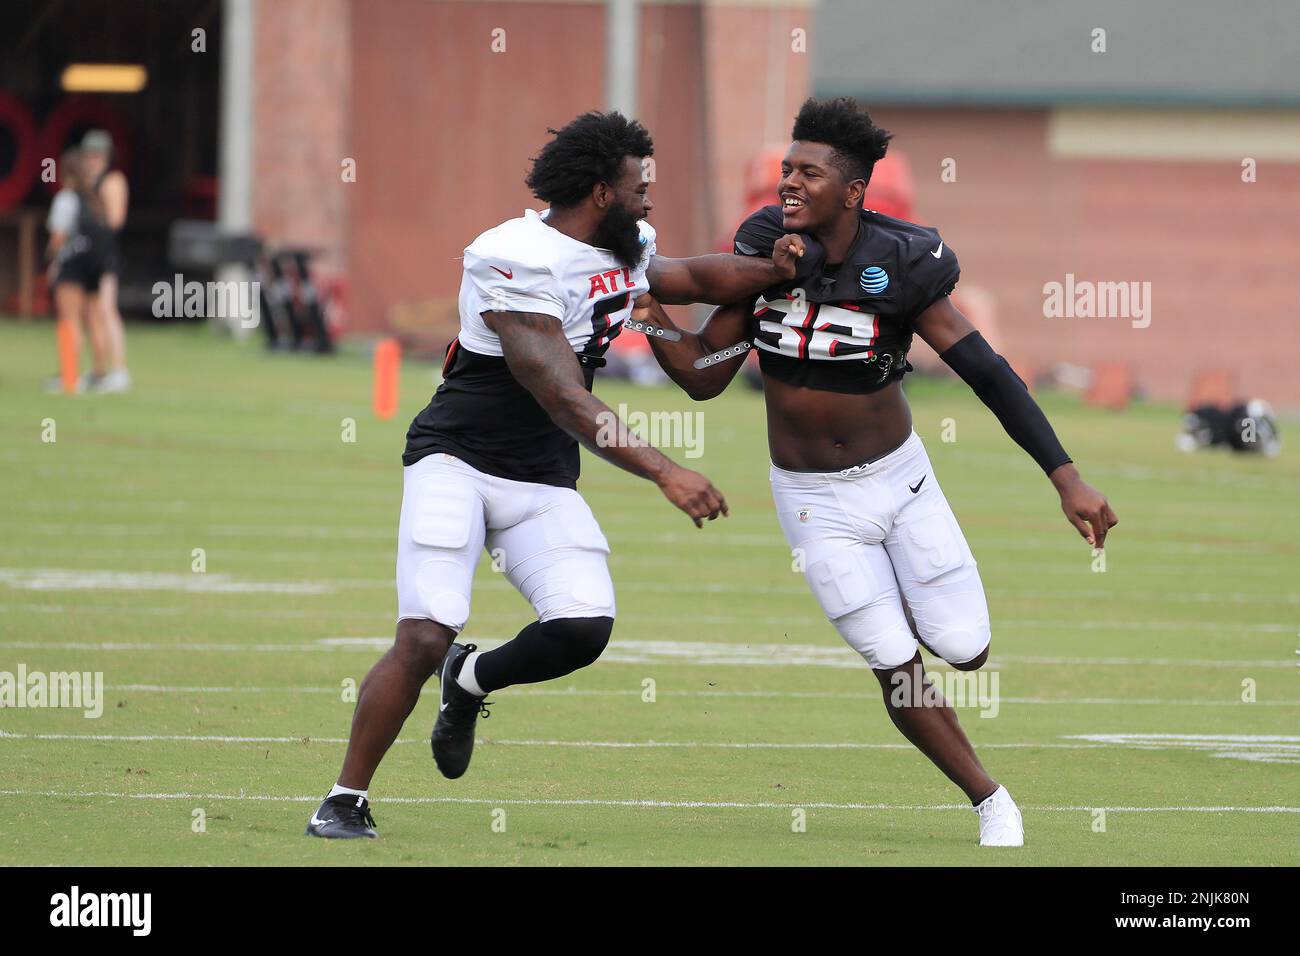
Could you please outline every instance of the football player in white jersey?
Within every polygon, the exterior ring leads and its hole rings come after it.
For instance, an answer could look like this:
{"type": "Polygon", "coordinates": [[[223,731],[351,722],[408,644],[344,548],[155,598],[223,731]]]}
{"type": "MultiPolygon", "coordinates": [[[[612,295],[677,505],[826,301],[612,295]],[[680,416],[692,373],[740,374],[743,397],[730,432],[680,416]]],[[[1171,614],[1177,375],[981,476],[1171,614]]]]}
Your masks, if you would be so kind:
{"type": "MultiPolygon", "coordinates": [[[[1117,519],[1104,495],[1084,482],[1021,380],[948,299],[960,273],[956,256],[935,230],[863,209],[863,197],[875,162],[884,157],[889,138],[851,98],[806,102],[796,120],[778,188],[780,201],[751,215],[735,234],[735,251],[763,259],[776,236],[792,230],[810,236],[800,275],[716,311],[699,331],[676,340],[650,339],[663,368],[695,398],[707,400],[727,388],[751,342],[761,358],[771,458],[771,484],[780,523],[819,604],[844,639],[863,656],[879,681],[889,715],[899,730],[965,792],[978,812],[981,845],[1020,846],[1024,838],[1021,814],[1010,794],[985,771],[946,700],[928,687],[918,643],[960,671],[975,670],[987,661],[991,635],[987,604],[974,558],[934,474],[901,387],[913,334],[920,336],[965,380],[1050,478],[1068,519],[1089,544],[1100,550],[1117,519]]],[[[647,296],[635,316],[670,329],[672,320],[647,296]]]]}
{"type": "Polygon", "coordinates": [[[375,837],[367,790],[375,771],[434,672],[441,674],[440,713],[430,742],[438,769],[449,779],[463,775],[471,758],[477,717],[486,714],[485,696],[509,685],[557,679],[595,661],[609,641],[616,609],[606,540],[577,487],[580,443],[602,458],[653,483],[698,526],[728,512],[724,498],[705,476],[679,466],[635,434],[591,392],[593,374],[638,297],[650,290],[668,302],[729,302],[793,276],[804,245],[797,234],[778,237],[765,260],[726,254],[673,260],[657,255],[654,230],[643,220],[652,207],[642,166],[654,149],[646,129],[616,113],[587,113],[556,132],[534,161],[526,184],[550,208],[526,213],[482,234],[466,249],[459,303],[462,329],[447,351],[442,385],[408,430],[397,558],[398,621],[395,644],[367,675],[360,688],[347,752],[339,779],[308,824],[308,835],[335,838],[375,837]],[[453,641],[469,618],[472,574],[485,546],[539,617],[504,646],[485,651],[453,641]]]}

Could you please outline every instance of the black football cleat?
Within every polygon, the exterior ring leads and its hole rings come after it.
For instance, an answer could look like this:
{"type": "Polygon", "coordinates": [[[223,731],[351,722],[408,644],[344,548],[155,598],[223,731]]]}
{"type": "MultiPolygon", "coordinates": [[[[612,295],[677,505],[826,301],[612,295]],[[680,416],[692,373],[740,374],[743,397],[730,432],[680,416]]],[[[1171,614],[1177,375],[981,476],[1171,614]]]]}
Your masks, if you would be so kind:
{"type": "Polygon", "coordinates": [[[363,838],[376,839],[375,822],[370,812],[369,804],[366,798],[350,794],[340,794],[326,799],[313,814],[306,830],[306,835],[324,838],[348,839],[363,838]]]}
{"type": "Polygon", "coordinates": [[[447,779],[456,779],[464,774],[470,762],[475,741],[475,729],[478,716],[489,717],[486,698],[475,696],[462,688],[455,679],[466,655],[476,650],[476,645],[451,643],[441,667],[440,713],[432,731],[431,746],[434,759],[439,770],[447,779]]]}

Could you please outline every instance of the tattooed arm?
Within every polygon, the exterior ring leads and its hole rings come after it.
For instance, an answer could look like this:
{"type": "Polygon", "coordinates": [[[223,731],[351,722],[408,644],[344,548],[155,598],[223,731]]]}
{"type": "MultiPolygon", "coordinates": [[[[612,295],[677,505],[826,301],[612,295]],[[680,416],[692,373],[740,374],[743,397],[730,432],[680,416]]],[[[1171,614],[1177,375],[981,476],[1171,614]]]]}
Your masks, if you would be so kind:
{"type": "Polygon", "coordinates": [[[488,328],[498,335],[507,364],[514,378],[529,391],[557,425],[598,456],[631,473],[654,482],[671,503],[689,515],[699,528],[704,520],[729,514],[725,499],[706,477],[676,464],[629,429],[619,417],[585,387],[581,367],[556,318],[536,313],[484,312],[482,316],[488,328]]]}
{"type": "Polygon", "coordinates": [[[756,294],[765,288],[795,277],[797,262],[805,253],[804,239],[797,234],[787,234],[775,241],[771,258],[765,259],[729,254],[714,254],[677,259],[654,255],[646,272],[651,292],[659,302],[670,304],[708,303],[718,305],[729,303],[756,294]]]}

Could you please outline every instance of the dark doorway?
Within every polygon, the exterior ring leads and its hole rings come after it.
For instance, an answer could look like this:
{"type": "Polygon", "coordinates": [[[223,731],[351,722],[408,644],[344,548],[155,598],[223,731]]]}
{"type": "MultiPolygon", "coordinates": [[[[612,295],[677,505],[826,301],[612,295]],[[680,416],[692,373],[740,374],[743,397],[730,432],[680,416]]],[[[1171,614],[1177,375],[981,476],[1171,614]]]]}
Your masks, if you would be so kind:
{"type": "MultiPolygon", "coordinates": [[[[41,180],[42,165],[78,141],[88,128],[105,128],[113,135],[117,166],[127,175],[131,193],[130,212],[122,237],[125,262],[120,302],[124,314],[148,315],[151,283],[166,276],[165,241],[170,224],[177,218],[212,219],[215,213],[219,102],[221,0],[5,0],[0,5],[0,312],[17,312],[24,229],[30,247],[33,222],[41,224],[56,187],[41,180]],[[71,64],[122,64],[144,68],[145,84],[138,92],[72,92],[63,87],[64,70],[71,64]]],[[[35,311],[40,311],[41,284],[38,280],[35,311]]],[[[43,248],[44,233],[41,227],[36,244],[43,248]]]]}

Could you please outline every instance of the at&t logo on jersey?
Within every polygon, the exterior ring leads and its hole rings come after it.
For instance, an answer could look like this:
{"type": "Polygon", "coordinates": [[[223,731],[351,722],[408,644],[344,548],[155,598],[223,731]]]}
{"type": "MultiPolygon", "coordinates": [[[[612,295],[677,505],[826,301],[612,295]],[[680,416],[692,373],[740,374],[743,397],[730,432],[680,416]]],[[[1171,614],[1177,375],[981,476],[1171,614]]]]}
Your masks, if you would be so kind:
{"type": "Polygon", "coordinates": [[[860,275],[859,284],[863,291],[871,295],[876,295],[884,292],[890,282],[888,274],[880,266],[868,266],[860,275]]]}

